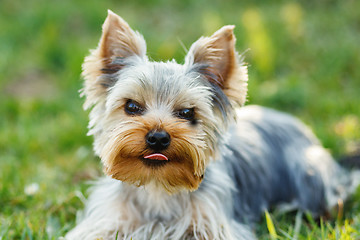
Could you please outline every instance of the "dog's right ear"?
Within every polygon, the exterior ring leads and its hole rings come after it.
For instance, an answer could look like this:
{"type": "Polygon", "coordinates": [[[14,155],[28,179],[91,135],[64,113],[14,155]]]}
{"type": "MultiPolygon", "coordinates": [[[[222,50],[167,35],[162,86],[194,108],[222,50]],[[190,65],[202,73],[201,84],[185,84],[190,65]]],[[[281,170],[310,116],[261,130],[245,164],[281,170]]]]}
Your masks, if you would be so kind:
{"type": "Polygon", "coordinates": [[[236,39],[233,32],[234,26],[229,25],[223,27],[217,31],[210,37],[202,37],[194,43],[192,45],[185,59],[185,65],[191,69],[195,69],[205,77],[207,78],[209,82],[219,87],[225,94],[233,105],[243,106],[246,100],[247,90],[247,79],[248,81],[247,66],[242,61],[242,59],[237,52],[235,48],[235,43],[236,39]]]}
{"type": "Polygon", "coordinates": [[[85,109],[100,101],[106,94],[109,87],[113,86],[117,79],[116,73],[123,68],[130,57],[135,57],[139,59],[146,59],[146,44],[144,38],[139,33],[132,30],[129,26],[122,18],[108,9],[108,15],[103,25],[102,35],[97,48],[91,51],[90,55],[86,57],[82,67],[83,71],[82,74],[85,80],[85,82],[82,94],[86,96],[85,109]]]}

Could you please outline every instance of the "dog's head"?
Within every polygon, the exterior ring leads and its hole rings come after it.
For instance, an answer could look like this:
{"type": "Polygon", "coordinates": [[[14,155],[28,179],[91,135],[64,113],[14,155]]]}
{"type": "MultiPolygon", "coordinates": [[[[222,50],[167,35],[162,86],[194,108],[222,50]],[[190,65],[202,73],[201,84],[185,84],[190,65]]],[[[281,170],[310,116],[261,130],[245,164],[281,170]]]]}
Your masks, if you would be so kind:
{"type": "Polygon", "coordinates": [[[235,48],[235,38],[233,34],[233,26],[225,26],[209,37],[202,37],[192,45],[182,65],[172,61],[166,63],[149,61],[146,55],[146,45],[142,36],[137,32],[133,31],[123,19],[109,11],[98,47],[86,58],[83,66],[84,86],[82,94],[86,96],[85,109],[93,107],[90,115],[89,134],[95,137],[94,147],[103,162],[105,173],[116,179],[136,185],[145,185],[152,182],[172,193],[182,190],[196,190],[202,179],[207,165],[211,159],[215,159],[226,134],[228,123],[234,119],[234,105],[244,105],[247,88],[247,69],[241,62],[235,48]]]}

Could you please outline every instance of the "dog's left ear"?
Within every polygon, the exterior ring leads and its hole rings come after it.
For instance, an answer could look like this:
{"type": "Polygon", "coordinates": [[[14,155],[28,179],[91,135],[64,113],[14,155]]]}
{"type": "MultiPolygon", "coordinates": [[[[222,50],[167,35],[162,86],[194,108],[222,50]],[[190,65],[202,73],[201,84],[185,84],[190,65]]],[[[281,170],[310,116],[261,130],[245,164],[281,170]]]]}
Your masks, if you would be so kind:
{"type": "Polygon", "coordinates": [[[191,69],[195,69],[205,76],[209,81],[222,89],[232,103],[238,104],[240,106],[244,104],[246,100],[247,86],[248,75],[247,74],[247,68],[242,62],[238,54],[235,49],[235,37],[233,33],[234,26],[224,26],[210,37],[202,37],[192,45],[185,59],[185,64],[191,69]]]}
{"type": "Polygon", "coordinates": [[[127,22],[108,9],[108,15],[102,27],[102,35],[97,48],[91,51],[90,55],[86,57],[82,66],[83,70],[82,74],[85,80],[83,94],[86,96],[85,109],[104,99],[108,90],[116,81],[118,77],[116,73],[129,63],[129,59],[135,59],[139,61],[146,59],[146,43],[142,36],[137,32],[131,29],[127,22]]]}

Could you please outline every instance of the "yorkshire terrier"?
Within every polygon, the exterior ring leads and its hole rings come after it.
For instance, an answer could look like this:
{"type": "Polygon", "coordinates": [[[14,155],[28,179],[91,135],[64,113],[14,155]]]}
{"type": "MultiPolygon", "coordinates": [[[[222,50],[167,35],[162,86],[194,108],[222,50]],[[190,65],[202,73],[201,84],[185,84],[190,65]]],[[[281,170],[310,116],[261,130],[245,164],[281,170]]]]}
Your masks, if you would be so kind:
{"type": "Polygon", "coordinates": [[[247,68],[235,48],[234,26],[224,26],[209,37],[202,37],[192,45],[185,58],[184,64],[178,64],[174,60],[167,62],[152,62],[146,55],[146,45],[142,36],[132,28],[120,17],[109,10],[98,47],[87,56],[83,65],[84,86],[82,93],[86,98],[84,109],[92,109],[90,113],[89,134],[94,136],[94,151],[101,159],[106,177],[95,184],[84,211],[78,220],[77,226],[66,235],[65,239],[71,240],[90,239],[227,239],[257,239],[252,228],[267,209],[278,206],[310,212],[314,216],[320,216],[343,200],[357,187],[360,172],[346,170],[338,164],[303,123],[289,115],[258,106],[243,106],[246,100],[248,79],[247,68]]]}

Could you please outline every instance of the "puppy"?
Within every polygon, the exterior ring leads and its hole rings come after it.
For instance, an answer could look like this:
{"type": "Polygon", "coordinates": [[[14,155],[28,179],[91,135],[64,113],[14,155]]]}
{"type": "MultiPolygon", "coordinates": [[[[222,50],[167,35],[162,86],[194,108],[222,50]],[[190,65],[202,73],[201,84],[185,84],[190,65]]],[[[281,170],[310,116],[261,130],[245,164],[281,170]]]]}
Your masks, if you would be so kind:
{"type": "Polygon", "coordinates": [[[78,220],[77,226],[66,235],[65,239],[237,239],[257,239],[251,227],[262,215],[264,211],[274,206],[284,206],[309,212],[316,216],[323,214],[349,195],[358,184],[359,172],[349,172],[338,165],[306,126],[296,119],[283,113],[257,106],[242,107],[246,100],[248,75],[247,69],[235,48],[234,26],[224,26],[210,37],[202,37],[192,45],[182,65],[175,62],[152,62],[146,55],[146,45],[142,36],[131,28],[122,18],[109,11],[103,27],[103,31],[98,47],[87,56],[83,65],[84,87],[81,94],[86,98],[84,109],[90,109],[89,135],[94,135],[94,151],[101,159],[106,177],[95,184],[82,215],[78,220]]]}

